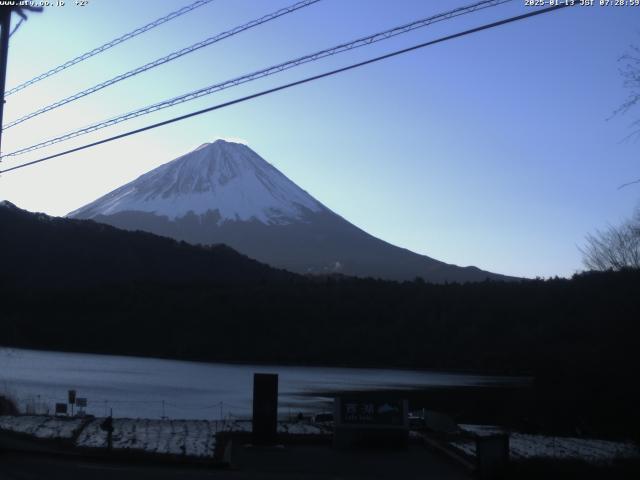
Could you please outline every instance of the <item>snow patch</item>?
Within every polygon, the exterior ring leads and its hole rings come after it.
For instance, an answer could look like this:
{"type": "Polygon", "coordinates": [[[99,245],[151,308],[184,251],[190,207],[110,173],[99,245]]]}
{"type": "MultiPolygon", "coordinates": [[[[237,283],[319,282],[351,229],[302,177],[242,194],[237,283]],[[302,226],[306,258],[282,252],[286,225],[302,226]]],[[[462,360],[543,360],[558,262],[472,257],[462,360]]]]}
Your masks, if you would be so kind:
{"type": "Polygon", "coordinates": [[[56,417],[37,415],[23,415],[19,416],[0,416],[0,430],[31,435],[37,438],[46,439],[60,438],[61,439],[71,439],[84,423],[83,418],[74,418],[56,417]]]}
{"type": "MultiPolygon", "coordinates": [[[[615,459],[625,458],[640,458],[640,448],[633,443],[594,439],[570,437],[559,437],[511,432],[509,441],[511,457],[515,459],[548,458],[583,460],[595,464],[608,463],[615,459]]],[[[476,425],[460,425],[464,430],[481,436],[503,432],[499,427],[476,425]]],[[[476,448],[475,439],[451,441],[451,445],[470,456],[476,456],[476,448]]]]}
{"type": "MultiPolygon", "coordinates": [[[[235,432],[252,432],[252,420],[236,419],[222,421],[113,418],[112,446],[114,450],[133,450],[142,452],[204,458],[213,457],[216,443],[216,433],[220,431],[235,432]]],[[[107,449],[107,433],[100,427],[106,418],[77,418],[23,415],[25,416],[0,416],[0,430],[22,433],[41,439],[73,439],[76,435],[75,444],[79,448],[107,449]]],[[[307,422],[278,422],[278,433],[302,435],[313,435],[326,434],[331,431],[328,427],[307,422]]]]}
{"type": "MultiPolygon", "coordinates": [[[[137,450],[153,453],[179,455],[195,457],[212,457],[215,449],[215,433],[223,427],[223,422],[200,420],[165,420],[113,418],[113,425],[114,430],[112,438],[114,450],[137,450]]],[[[99,427],[105,419],[95,419],[86,426],[76,441],[76,446],[88,448],[107,448],[107,434],[99,427]]]]}
{"type": "Polygon", "coordinates": [[[99,215],[112,215],[119,212],[136,211],[151,213],[174,220],[190,213],[202,215],[208,212],[217,212],[221,216],[219,222],[256,220],[266,224],[285,224],[302,219],[306,211],[318,212],[324,209],[321,204],[245,145],[218,140],[213,143],[204,144],[193,151],[149,172],[80,209],[70,213],[70,217],[93,218],[99,215]]]}

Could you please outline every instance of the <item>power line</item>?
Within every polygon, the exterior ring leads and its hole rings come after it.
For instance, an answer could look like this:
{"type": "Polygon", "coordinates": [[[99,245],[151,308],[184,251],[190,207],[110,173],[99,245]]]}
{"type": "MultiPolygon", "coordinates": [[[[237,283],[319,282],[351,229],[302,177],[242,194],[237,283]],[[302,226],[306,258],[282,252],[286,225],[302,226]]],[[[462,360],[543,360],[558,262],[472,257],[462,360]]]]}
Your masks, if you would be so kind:
{"type": "Polygon", "coordinates": [[[42,80],[60,72],[78,63],[98,54],[167,22],[185,14],[195,9],[214,1],[215,0],[198,0],[193,3],[168,14],[134,30],[74,58],[29,80],[11,89],[5,93],[5,96],[9,96],[34,84],[42,80]]]}
{"type": "MultiPolygon", "coordinates": [[[[229,31],[195,44],[121,75],[59,101],[33,112],[7,124],[4,128],[7,129],[32,118],[95,92],[120,81],[172,60],[239,32],[309,5],[320,0],[306,0],[229,31]]],[[[346,44],[313,54],[285,63],[291,65],[285,68],[291,68],[307,62],[312,61],[350,49],[376,42],[438,21],[457,16],[504,3],[513,0],[485,0],[479,3],[425,19],[352,42],[358,44],[352,47],[346,44]],[[341,49],[332,53],[328,51],[341,49]]],[[[163,107],[156,103],[149,108],[153,111],[187,101],[236,85],[239,79],[234,79],[162,102],[163,107]]],[[[241,77],[241,83],[282,71],[284,63],[275,67],[241,77]],[[270,73],[266,73],[270,70],[274,71],[270,73]]],[[[125,114],[126,118],[122,121],[138,116],[136,111],[125,114]]],[[[144,114],[146,109],[140,109],[140,114],[144,114]]]]}
{"type": "Polygon", "coordinates": [[[276,11],[227,31],[221,33],[174,52],[141,66],[112,78],[39,109],[9,123],[2,128],[5,130],[39,115],[50,111],[103,89],[109,86],[142,73],[156,67],[177,59],[183,56],[218,42],[222,40],[285,15],[314,4],[321,0],[303,0],[294,4],[276,11]]]}
{"type": "Polygon", "coordinates": [[[55,158],[130,136],[216,110],[240,103],[323,78],[331,76],[419,49],[471,34],[528,18],[564,8],[575,4],[564,3],[542,9],[532,11],[528,13],[512,17],[477,27],[413,46],[376,57],[344,67],[306,78],[223,103],[140,128],[58,153],[6,169],[0,170],[0,174],[23,168],[55,158]]]}
{"type": "Polygon", "coordinates": [[[487,8],[496,6],[514,0],[485,0],[478,3],[456,9],[419,20],[397,27],[367,36],[298,58],[223,82],[209,86],[157,103],[102,121],[30,146],[19,149],[1,156],[0,159],[19,155],[43,148],[117,124],[131,119],[208,95],[229,88],[265,77],[308,63],[394,37],[401,34],[439,22],[487,8]]]}

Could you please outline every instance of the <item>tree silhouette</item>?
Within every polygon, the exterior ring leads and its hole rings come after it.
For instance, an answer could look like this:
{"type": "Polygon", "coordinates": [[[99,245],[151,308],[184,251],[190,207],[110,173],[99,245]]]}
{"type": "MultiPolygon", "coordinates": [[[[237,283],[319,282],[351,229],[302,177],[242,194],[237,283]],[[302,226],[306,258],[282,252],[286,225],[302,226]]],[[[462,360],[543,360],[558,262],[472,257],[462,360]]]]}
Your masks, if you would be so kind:
{"type": "MultiPolygon", "coordinates": [[[[635,45],[631,45],[626,53],[619,58],[620,67],[619,70],[623,80],[623,85],[628,91],[628,95],[624,102],[614,111],[612,117],[621,114],[625,114],[630,110],[636,107],[640,102],[640,47],[635,45]]],[[[640,135],[640,118],[631,123],[632,131],[627,138],[636,137],[640,135]]],[[[640,179],[636,179],[620,186],[619,188],[623,188],[635,184],[640,183],[640,179]]]]}
{"type": "Polygon", "coordinates": [[[588,269],[604,271],[609,270],[620,270],[626,268],[640,269],[640,208],[631,219],[617,227],[611,227],[604,231],[598,231],[587,236],[587,245],[582,251],[584,264],[588,269]]]}

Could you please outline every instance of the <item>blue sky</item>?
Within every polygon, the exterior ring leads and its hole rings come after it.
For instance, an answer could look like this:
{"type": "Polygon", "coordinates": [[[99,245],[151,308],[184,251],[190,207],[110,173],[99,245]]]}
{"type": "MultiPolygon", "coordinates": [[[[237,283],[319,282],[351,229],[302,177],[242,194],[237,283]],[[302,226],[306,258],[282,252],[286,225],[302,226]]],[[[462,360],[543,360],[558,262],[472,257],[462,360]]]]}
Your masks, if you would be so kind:
{"type": "MultiPolygon", "coordinates": [[[[0,197],[27,209],[61,216],[163,163],[215,138],[239,138],[328,207],[370,233],[392,243],[447,262],[519,276],[567,276],[582,269],[580,249],[586,233],[623,221],[639,203],[640,187],[616,188],[640,176],[637,141],[624,141],[640,111],[608,119],[625,97],[617,59],[633,44],[640,44],[640,7],[584,7],[578,6],[465,37],[129,138],[3,175],[0,179],[0,197]]],[[[324,0],[319,3],[206,48],[4,132],[4,153],[133,109],[368,34],[468,4],[473,0],[324,0]]],[[[7,98],[6,121],[185,46],[293,3],[280,0],[218,0],[7,98]]],[[[191,2],[185,0],[141,1],[91,0],[82,8],[68,0],[65,7],[53,7],[29,18],[11,38],[7,89],[94,47],[191,2]]],[[[435,25],[168,109],[62,144],[3,162],[5,167],[237,97],[531,9],[517,1],[435,25]]]]}

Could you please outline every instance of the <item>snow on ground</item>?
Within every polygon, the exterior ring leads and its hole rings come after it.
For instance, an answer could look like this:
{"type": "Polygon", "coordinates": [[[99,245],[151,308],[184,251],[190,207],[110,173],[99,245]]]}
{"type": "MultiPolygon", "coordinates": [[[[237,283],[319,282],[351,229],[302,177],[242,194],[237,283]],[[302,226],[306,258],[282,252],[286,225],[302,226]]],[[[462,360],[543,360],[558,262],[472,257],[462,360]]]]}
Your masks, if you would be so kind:
{"type": "Polygon", "coordinates": [[[506,433],[505,430],[498,426],[488,425],[478,425],[464,424],[460,424],[459,425],[464,431],[479,435],[488,435],[498,433],[506,433]]]}
{"type": "MultiPolygon", "coordinates": [[[[640,447],[630,442],[619,442],[604,440],[568,437],[556,437],[526,434],[511,432],[509,441],[511,457],[515,459],[546,458],[571,459],[578,459],[593,463],[606,463],[618,458],[640,458],[640,447]]],[[[475,456],[476,450],[475,440],[470,439],[466,441],[461,440],[450,443],[456,448],[471,456],[475,456]]],[[[461,425],[466,431],[480,435],[501,432],[497,427],[473,425],[461,425]]]]}
{"type": "MultiPolygon", "coordinates": [[[[113,419],[113,448],[124,450],[129,449],[161,454],[183,455],[197,457],[212,457],[215,446],[215,433],[223,426],[222,422],[202,420],[164,420],[142,419],[113,419]]],[[[99,427],[105,419],[95,419],[88,424],[79,436],[76,443],[78,447],[97,448],[107,448],[107,433],[99,427]]]]}
{"type": "Polygon", "coordinates": [[[223,431],[244,432],[252,432],[252,421],[244,419],[233,419],[228,421],[224,424],[222,429],[223,431]]]}
{"type": "Polygon", "coordinates": [[[37,438],[46,439],[58,438],[61,439],[71,439],[84,423],[82,418],[57,417],[37,415],[25,415],[21,416],[0,416],[0,430],[3,430],[31,435],[37,438]]]}
{"type": "MultiPolygon", "coordinates": [[[[250,420],[235,419],[226,421],[186,420],[121,419],[113,418],[113,448],[123,450],[139,450],[152,453],[182,455],[197,457],[209,457],[213,455],[216,441],[215,436],[217,431],[251,432],[252,424],[250,420]]],[[[80,434],[76,442],[76,446],[88,448],[107,448],[107,433],[99,427],[104,420],[99,418],[91,421],[80,434]]],[[[278,429],[279,433],[302,434],[318,434],[327,433],[326,428],[306,423],[292,423],[278,423],[278,429]]]]}
{"type": "Polygon", "coordinates": [[[300,422],[293,423],[278,423],[278,433],[284,433],[300,435],[316,435],[325,434],[331,432],[327,428],[320,425],[300,422]]]}
{"type": "MultiPolygon", "coordinates": [[[[300,421],[301,422],[278,422],[277,429],[278,433],[301,435],[313,435],[326,434],[332,431],[329,427],[317,424],[300,421]]],[[[251,420],[241,419],[235,419],[227,422],[224,427],[224,431],[245,432],[252,432],[252,424],[251,420]]]]}
{"type": "MultiPolygon", "coordinates": [[[[173,420],[113,418],[113,450],[127,450],[195,457],[213,457],[216,440],[215,435],[219,431],[252,432],[252,420],[238,419],[222,421],[194,420],[173,420]]],[[[77,435],[75,445],[82,448],[97,448],[102,449],[107,447],[107,433],[100,428],[105,418],[82,419],[77,418],[23,415],[25,416],[0,416],[0,429],[32,435],[37,438],[57,439],[71,439],[77,435]]],[[[329,433],[328,427],[302,422],[278,422],[278,433],[309,435],[329,433]]]]}

